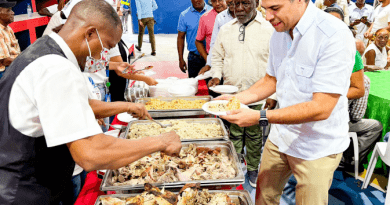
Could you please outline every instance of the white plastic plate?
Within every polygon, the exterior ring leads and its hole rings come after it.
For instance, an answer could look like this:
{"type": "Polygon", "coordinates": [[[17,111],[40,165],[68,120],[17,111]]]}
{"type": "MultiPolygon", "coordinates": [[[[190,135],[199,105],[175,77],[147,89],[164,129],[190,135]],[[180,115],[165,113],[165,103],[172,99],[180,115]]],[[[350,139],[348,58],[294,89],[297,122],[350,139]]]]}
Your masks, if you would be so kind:
{"type": "Polygon", "coordinates": [[[218,85],[214,87],[210,87],[210,91],[211,90],[217,93],[224,94],[230,94],[234,93],[238,91],[238,87],[230,85],[218,85]]]}
{"type": "Polygon", "coordinates": [[[204,74],[196,76],[195,79],[200,80],[202,80],[212,77],[211,71],[208,71],[204,73],[204,74]]]}
{"type": "Polygon", "coordinates": [[[121,113],[117,115],[117,119],[122,122],[126,122],[127,123],[131,121],[136,120],[136,118],[133,118],[133,116],[127,113],[121,113]]]}
{"type": "MultiPolygon", "coordinates": [[[[219,116],[224,115],[226,115],[226,111],[218,112],[211,111],[207,108],[209,108],[209,104],[215,104],[213,103],[217,104],[220,103],[227,104],[228,102],[228,100],[216,100],[212,101],[205,103],[202,107],[203,110],[208,113],[219,116]]],[[[240,104],[240,109],[242,108],[249,109],[249,107],[248,106],[241,103],[240,104]]]]}

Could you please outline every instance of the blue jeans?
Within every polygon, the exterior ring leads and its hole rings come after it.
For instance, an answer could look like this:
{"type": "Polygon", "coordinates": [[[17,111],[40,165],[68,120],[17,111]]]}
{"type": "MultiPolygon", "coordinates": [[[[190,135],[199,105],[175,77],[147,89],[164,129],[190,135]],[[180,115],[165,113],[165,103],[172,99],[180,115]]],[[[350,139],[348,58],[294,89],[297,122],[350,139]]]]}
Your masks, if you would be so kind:
{"type": "Polygon", "coordinates": [[[194,52],[190,51],[188,55],[188,72],[189,78],[193,78],[197,76],[198,76],[199,71],[203,68],[206,64],[205,60],[199,55],[194,52]]]}
{"type": "Polygon", "coordinates": [[[73,189],[73,202],[74,204],[77,199],[79,194],[84,184],[86,178],[87,172],[83,170],[81,173],[72,177],[73,189]]]}

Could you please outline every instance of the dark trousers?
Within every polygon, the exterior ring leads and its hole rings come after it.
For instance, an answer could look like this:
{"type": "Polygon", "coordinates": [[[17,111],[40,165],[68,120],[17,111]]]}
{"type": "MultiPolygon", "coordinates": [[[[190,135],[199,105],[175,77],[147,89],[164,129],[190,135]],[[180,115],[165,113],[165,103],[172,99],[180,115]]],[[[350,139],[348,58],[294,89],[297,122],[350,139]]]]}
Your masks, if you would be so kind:
{"type": "Polygon", "coordinates": [[[206,65],[206,61],[199,55],[194,52],[190,51],[188,55],[188,72],[189,78],[193,78],[197,76],[198,76],[199,71],[206,65]]]}

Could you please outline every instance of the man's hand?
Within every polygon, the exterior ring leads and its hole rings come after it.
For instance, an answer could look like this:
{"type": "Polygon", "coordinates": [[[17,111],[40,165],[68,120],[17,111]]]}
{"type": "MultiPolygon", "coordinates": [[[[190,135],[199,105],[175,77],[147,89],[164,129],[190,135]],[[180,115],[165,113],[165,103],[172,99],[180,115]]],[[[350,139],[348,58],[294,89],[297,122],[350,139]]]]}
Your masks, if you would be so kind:
{"type": "Polygon", "coordinates": [[[369,33],[371,32],[366,31],[364,34],[364,37],[370,40],[373,38],[373,34],[369,33]]]}
{"type": "Polygon", "coordinates": [[[147,77],[144,82],[150,86],[153,86],[158,84],[158,83],[155,79],[151,77],[147,77]]]}
{"type": "Polygon", "coordinates": [[[256,110],[243,108],[242,109],[229,111],[228,110],[227,115],[221,116],[219,117],[226,120],[230,122],[231,123],[237,124],[240,127],[247,127],[258,124],[259,122],[260,116],[260,112],[256,110]]]}
{"type": "Polygon", "coordinates": [[[132,116],[136,118],[143,119],[146,117],[152,118],[151,117],[150,115],[143,104],[137,103],[129,103],[128,111],[127,112],[132,115],[132,116]]]}
{"type": "Polygon", "coordinates": [[[121,74],[126,68],[128,68],[127,73],[131,73],[135,71],[134,66],[135,65],[130,65],[129,63],[125,62],[110,62],[110,64],[113,64],[113,68],[114,70],[118,70],[121,74]]]}
{"type": "Polygon", "coordinates": [[[275,108],[277,103],[277,101],[273,99],[269,98],[266,100],[266,103],[264,107],[264,109],[268,109],[270,110],[275,108]]]}
{"type": "Polygon", "coordinates": [[[106,125],[103,118],[99,118],[101,119],[97,119],[98,124],[101,126],[104,125],[102,126],[106,126],[106,125]]]}
{"type": "Polygon", "coordinates": [[[233,96],[234,98],[234,95],[228,94],[224,94],[219,96],[218,97],[213,99],[214,100],[230,100],[233,96]]]}
{"type": "Polygon", "coordinates": [[[208,87],[213,87],[220,84],[220,79],[216,78],[214,78],[208,82],[208,87]]]}
{"type": "Polygon", "coordinates": [[[179,66],[182,72],[185,73],[186,73],[187,68],[186,61],[185,63],[184,59],[180,59],[179,64],[179,66]]]}
{"type": "Polygon", "coordinates": [[[159,137],[160,137],[162,141],[166,146],[166,147],[162,152],[170,156],[176,156],[179,154],[182,147],[180,139],[180,136],[178,135],[173,131],[170,132],[161,134],[159,137]]]}
{"type": "MultiPolygon", "coordinates": [[[[353,26],[357,25],[361,22],[362,22],[360,19],[357,19],[349,25],[353,26]]],[[[366,19],[365,21],[367,21],[366,19]]],[[[365,22],[363,22],[363,23],[364,23],[365,22]]]]}
{"type": "Polygon", "coordinates": [[[210,70],[212,68],[208,65],[205,66],[199,71],[198,75],[201,75],[210,70]]]}
{"type": "Polygon", "coordinates": [[[7,66],[6,67],[10,65],[14,60],[14,58],[8,57],[9,58],[5,58],[0,60],[0,64],[3,66],[7,66]]]}
{"type": "Polygon", "coordinates": [[[144,28],[144,25],[141,20],[138,20],[139,26],[143,28],[144,28]]]}

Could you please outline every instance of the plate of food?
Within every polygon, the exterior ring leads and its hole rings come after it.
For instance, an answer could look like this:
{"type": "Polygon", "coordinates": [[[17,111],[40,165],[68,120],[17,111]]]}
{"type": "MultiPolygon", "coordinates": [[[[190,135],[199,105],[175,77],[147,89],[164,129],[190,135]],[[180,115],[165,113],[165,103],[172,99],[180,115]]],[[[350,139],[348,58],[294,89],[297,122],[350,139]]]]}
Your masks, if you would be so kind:
{"type": "Polygon", "coordinates": [[[243,108],[248,109],[250,108],[248,106],[241,103],[239,101],[236,97],[234,97],[229,100],[216,100],[205,103],[202,107],[202,108],[204,111],[214,115],[220,116],[221,115],[226,115],[227,111],[235,110],[243,108]]]}
{"type": "Polygon", "coordinates": [[[234,93],[238,91],[238,87],[230,85],[216,85],[218,86],[210,87],[210,91],[211,90],[217,93],[224,94],[230,94],[234,93]]]}

